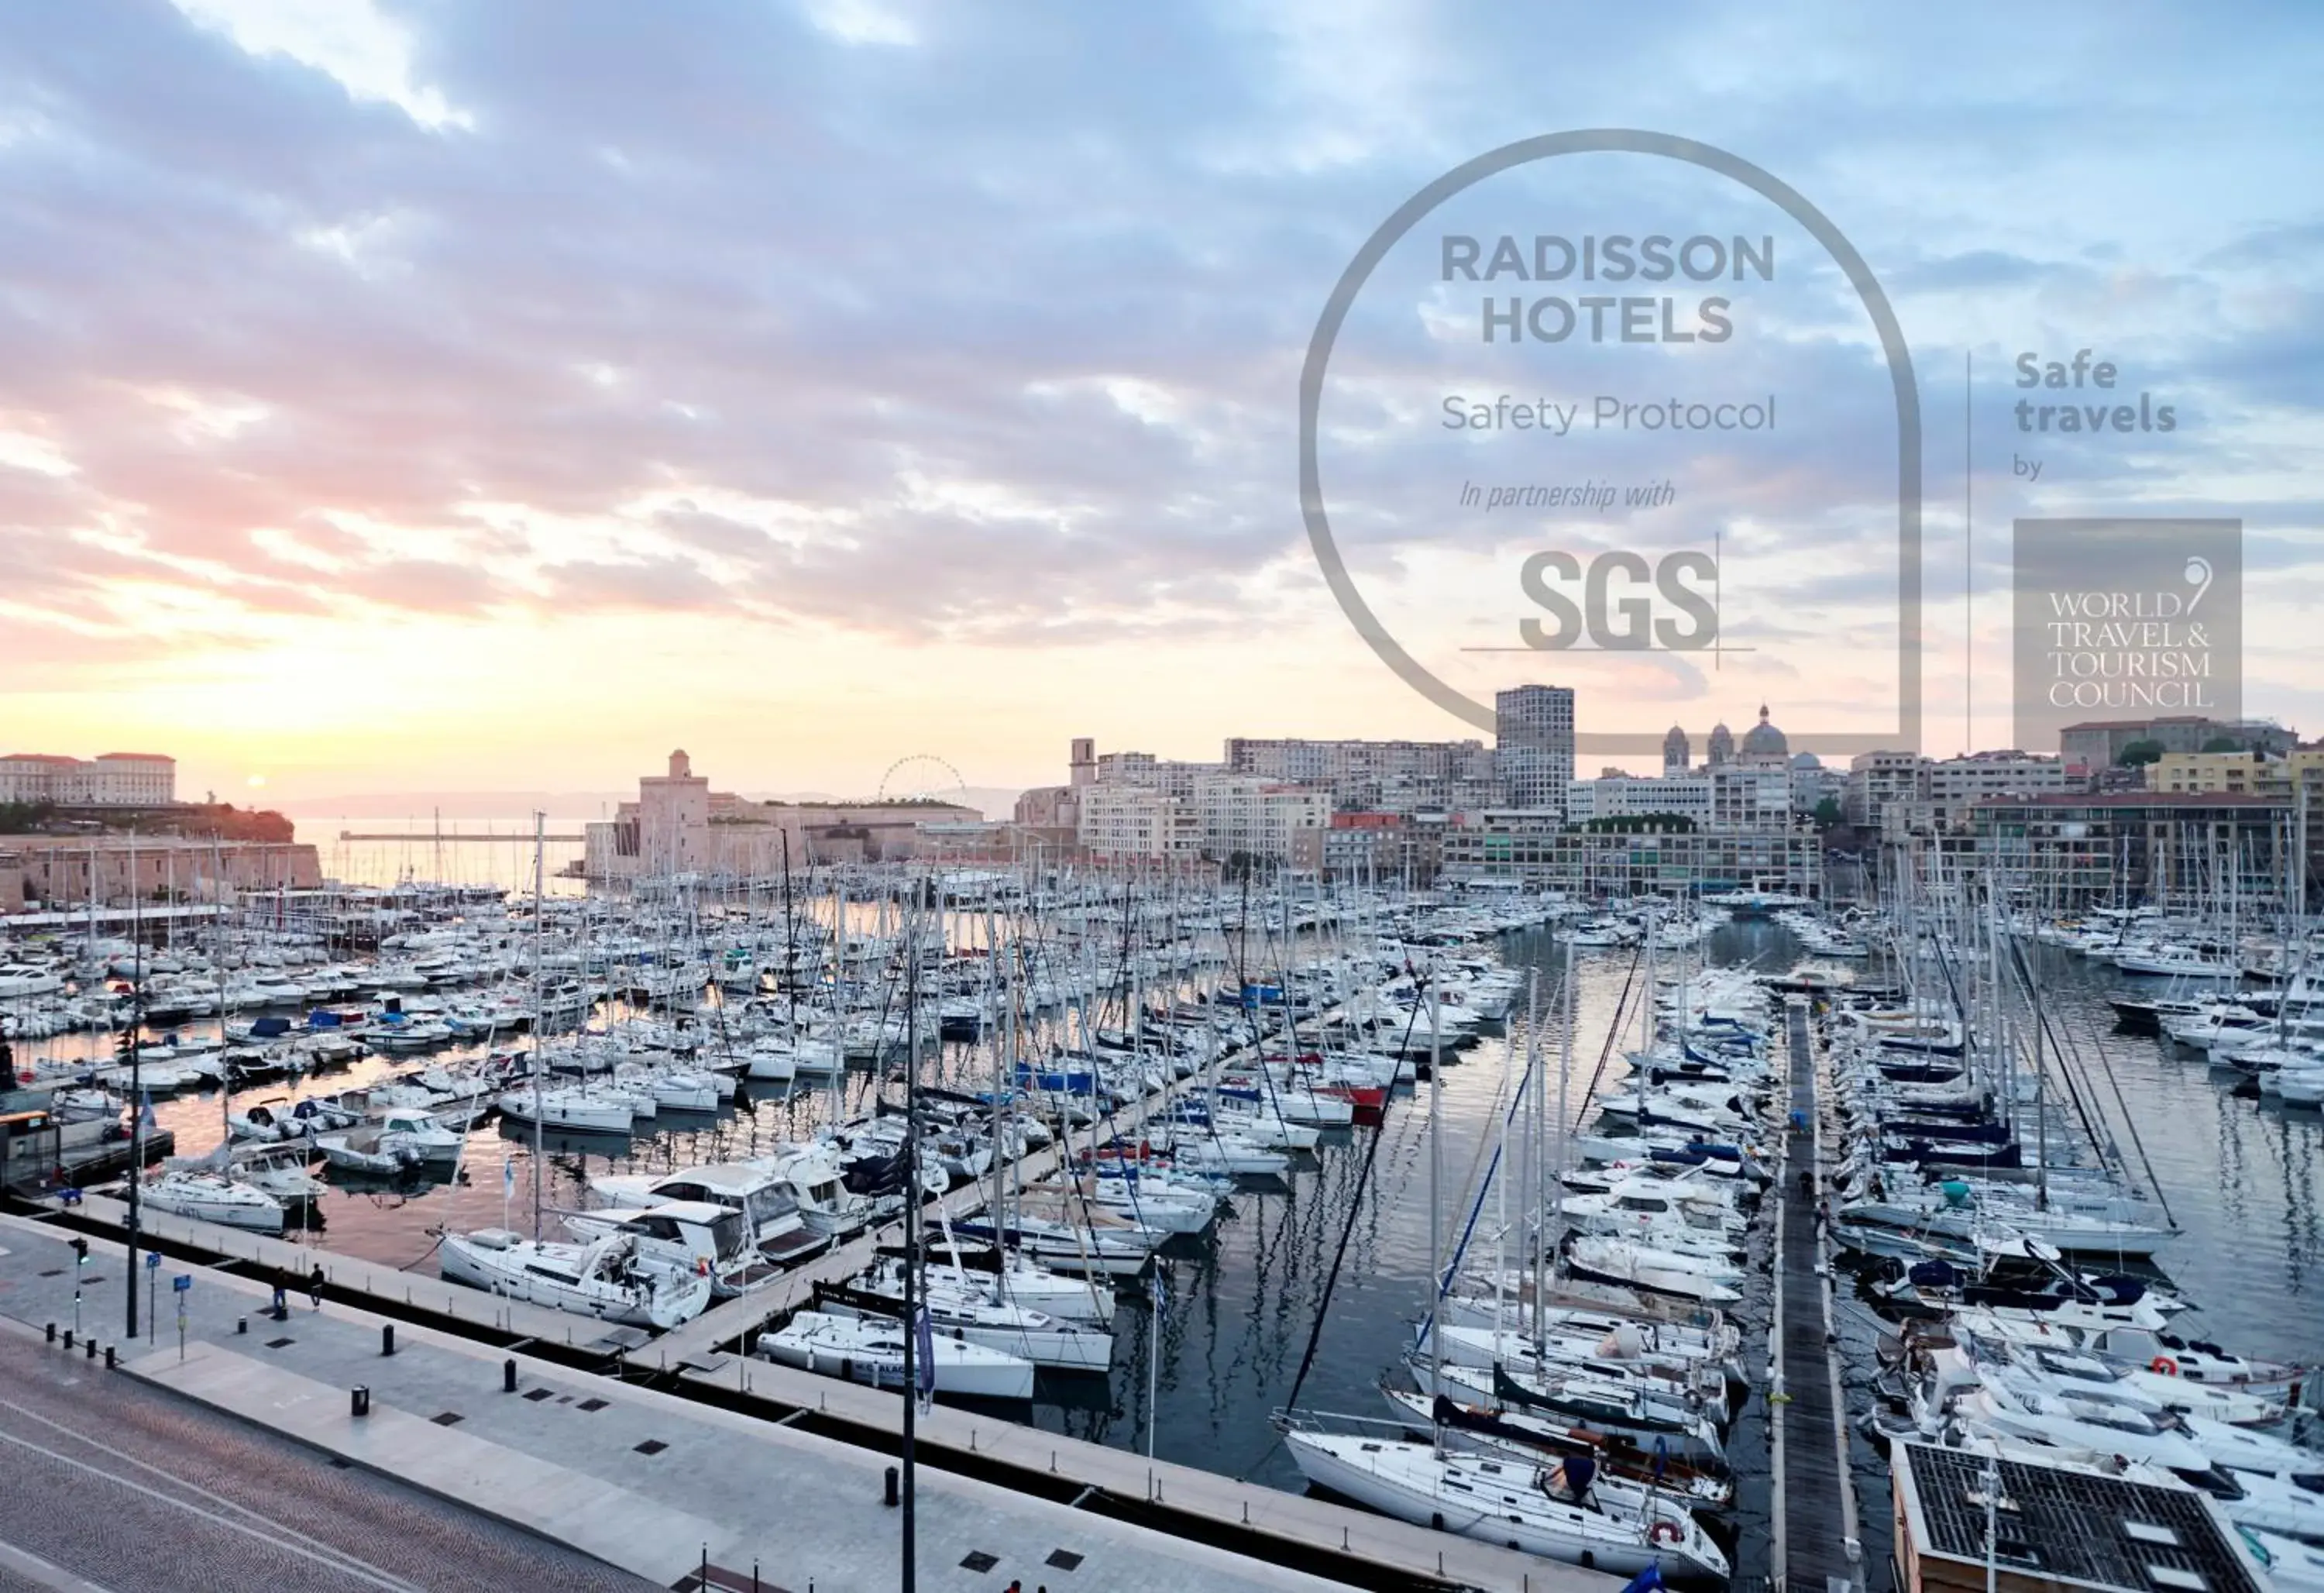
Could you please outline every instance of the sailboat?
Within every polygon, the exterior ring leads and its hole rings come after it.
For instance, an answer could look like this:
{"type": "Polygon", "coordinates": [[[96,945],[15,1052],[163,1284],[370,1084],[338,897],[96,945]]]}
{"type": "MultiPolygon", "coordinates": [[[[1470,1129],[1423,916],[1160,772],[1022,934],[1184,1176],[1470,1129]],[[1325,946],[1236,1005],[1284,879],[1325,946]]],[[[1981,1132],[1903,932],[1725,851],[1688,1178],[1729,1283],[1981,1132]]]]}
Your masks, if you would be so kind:
{"type": "Polygon", "coordinates": [[[1726,1581],[1729,1568],[1724,1553],[1691,1517],[1683,1500],[1665,1494],[1636,1513],[1609,1510],[1591,1468],[1572,1460],[1539,1466],[1510,1459],[1448,1453],[1436,1445],[1293,1429],[1285,1440],[1305,1478],[1392,1516],[1563,1561],[1627,1576],[1657,1566],[1666,1579],[1726,1581]]]}
{"type": "Polygon", "coordinates": [[[445,1234],[439,1250],[441,1273],[447,1278],[512,1299],[618,1323],[664,1330],[699,1315],[710,1301],[714,1283],[708,1268],[646,1255],[634,1236],[622,1233],[584,1245],[549,1243],[527,1238],[505,1229],[488,1228],[464,1235],[445,1234]]]}
{"type": "MultiPolygon", "coordinates": [[[[1673,1580],[1725,1580],[1729,1568],[1723,1553],[1692,1518],[1685,1499],[1658,1491],[1597,1486],[1596,1461],[1588,1455],[1537,1463],[1505,1453],[1462,1453],[1453,1447],[1434,1396],[1456,1389],[1475,1397],[1459,1380],[1478,1375],[1444,1366],[1443,1307],[1447,1273],[1442,1255],[1441,1043],[1432,1045],[1430,1079],[1431,1292],[1428,1329],[1413,1367],[1430,1400],[1430,1442],[1329,1431],[1300,1417],[1284,1417],[1286,1446],[1306,1480],[1394,1516],[1563,1561],[1624,1575],[1653,1569],[1673,1580]]],[[[1490,1400],[1507,1379],[1497,1366],[1485,1392],[1490,1400]]],[[[1442,1008],[1434,967],[1428,981],[1431,1008],[1442,1008]]],[[[1632,1394],[1633,1408],[1646,1409],[1644,1396],[1632,1394]]]]}
{"type": "MultiPolygon", "coordinates": [[[[881,1387],[903,1390],[911,1386],[906,1366],[907,1336],[898,1320],[808,1311],[797,1313],[783,1328],[758,1335],[754,1353],[784,1365],[881,1387]]],[[[919,1348],[928,1354],[936,1392],[1003,1400],[1029,1400],[1034,1391],[1034,1363],[1000,1349],[942,1335],[923,1342],[919,1348]]]]}

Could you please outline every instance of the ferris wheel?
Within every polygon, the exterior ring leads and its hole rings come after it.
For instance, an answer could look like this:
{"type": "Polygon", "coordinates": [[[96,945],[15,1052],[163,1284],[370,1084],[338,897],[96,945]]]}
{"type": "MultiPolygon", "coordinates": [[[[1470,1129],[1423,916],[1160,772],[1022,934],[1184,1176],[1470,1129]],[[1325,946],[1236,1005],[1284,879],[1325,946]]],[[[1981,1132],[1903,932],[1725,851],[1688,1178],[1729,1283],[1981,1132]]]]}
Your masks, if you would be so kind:
{"type": "Polygon", "coordinates": [[[882,776],[875,800],[881,801],[918,800],[947,801],[972,808],[963,775],[949,761],[933,755],[920,754],[901,757],[890,765],[882,776]]]}

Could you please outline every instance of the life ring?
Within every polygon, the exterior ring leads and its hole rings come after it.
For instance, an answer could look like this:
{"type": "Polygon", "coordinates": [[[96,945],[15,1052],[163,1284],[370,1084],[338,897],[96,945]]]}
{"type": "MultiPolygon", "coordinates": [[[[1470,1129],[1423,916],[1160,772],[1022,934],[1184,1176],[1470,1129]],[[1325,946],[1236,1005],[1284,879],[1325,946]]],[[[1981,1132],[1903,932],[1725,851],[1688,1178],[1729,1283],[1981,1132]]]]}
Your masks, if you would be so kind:
{"type": "Polygon", "coordinates": [[[1683,1529],[1674,1523],[1665,1520],[1660,1520],[1655,1523],[1650,1533],[1650,1540],[1656,1543],[1676,1543],[1682,1541],[1684,1535],[1683,1529]]]}
{"type": "Polygon", "coordinates": [[[2167,1356],[2158,1355],[2150,1363],[2149,1370],[2153,1373],[2169,1376],[2178,1376],[2180,1369],[2177,1361],[2167,1356]]]}

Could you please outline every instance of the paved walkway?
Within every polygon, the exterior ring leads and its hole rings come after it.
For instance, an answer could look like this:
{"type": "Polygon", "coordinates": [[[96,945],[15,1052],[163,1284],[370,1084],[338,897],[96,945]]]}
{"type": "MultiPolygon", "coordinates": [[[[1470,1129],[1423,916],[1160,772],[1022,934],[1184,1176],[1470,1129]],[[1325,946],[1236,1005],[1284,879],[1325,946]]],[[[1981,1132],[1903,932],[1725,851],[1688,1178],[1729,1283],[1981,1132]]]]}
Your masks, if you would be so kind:
{"type": "Polygon", "coordinates": [[[189,1403],[43,1342],[41,1333],[0,1318],[0,1591],[41,1587],[77,1593],[246,1593],[253,1589],[298,1589],[300,1593],[471,1593],[485,1589],[555,1587],[561,1593],[650,1593],[654,1583],[362,1468],[322,1464],[313,1450],[270,1430],[189,1403]]]}
{"type": "MultiPolygon", "coordinates": [[[[447,1334],[400,1323],[393,1357],[382,1355],[381,1320],[335,1303],[315,1312],[299,1299],[282,1323],[263,1313],[267,1291],[250,1281],[165,1261],[161,1271],[161,1329],[124,1363],[130,1375],[582,1551],[668,1588],[709,1562],[747,1586],[754,1561],[769,1592],[892,1588],[899,1579],[899,1513],[882,1503],[887,1457],[877,1450],[518,1356],[520,1392],[503,1392],[501,1353],[447,1334]],[[185,1348],[180,1359],[171,1278],[189,1276],[185,1348]],[[370,1414],[351,1414],[350,1390],[370,1389],[370,1414]]],[[[923,1467],[917,1500],[921,1586],[997,1593],[1009,1583],[1120,1593],[1324,1588],[1341,1584],[989,1482],[923,1467]]],[[[1323,1503],[1165,1465],[1148,1486],[1143,1459],[1103,1449],[1106,1492],[1135,1507],[1145,1487],[1221,1526],[1235,1526],[1248,1500],[1259,1501],[1250,1525],[1310,1546],[1320,1563],[1342,1550],[1433,1582],[1441,1551],[1447,1581],[1478,1588],[1598,1593],[1615,1585],[1602,1577],[1323,1503]]],[[[35,1222],[0,1218],[0,1311],[36,1324],[71,1325],[72,1257],[61,1236],[35,1222]]],[[[1073,1441],[941,1407],[929,1417],[930,1440],[986,1452],[999,1445],[1028,1468],[1073,1441]]],[[[96,1255],[82,1311],[83,1331],[119,1345],[121,1252],[108,1245],[96,1255]]],[[[822,1398],[892,1432],[901,1405],[892,1395],[792,1373],[822,1398]]],[[[754,1399],[782,1369],[731,1361],[703,1375],[750,1380],[754,1399]]]]}

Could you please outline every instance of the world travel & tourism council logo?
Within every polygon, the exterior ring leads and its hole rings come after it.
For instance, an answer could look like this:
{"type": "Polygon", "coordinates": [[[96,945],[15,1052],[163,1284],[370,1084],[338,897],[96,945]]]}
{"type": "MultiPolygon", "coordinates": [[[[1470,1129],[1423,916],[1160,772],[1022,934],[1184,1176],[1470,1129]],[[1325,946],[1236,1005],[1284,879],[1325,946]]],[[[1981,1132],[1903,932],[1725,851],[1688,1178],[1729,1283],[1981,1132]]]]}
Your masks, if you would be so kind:
{"type": "MultiPolygon", "coordinates": [[[[1921,450],[1919,402],[1910,356],[1886,297],[1857,251],[1815,205],[1761,168],[1696,141],[1633,129],[1544,134],[1479,156],[1426,185],[1379,226],[1345,270],[1319,318],[1301,379],[1302,512],[1320,568],[1355,630],[1400,679],[1448,713],[1491,729],[1493,690],[1530,678],[1580,687],[1582,701],[1702,695],[1707,670],[1733,674],[1720,690],[1797,700],[1803,679],[1828,685],[1831,718],[1794,740],[1833,754],[1918,744],[1921,729],[1921,450]],[[1849,631],[1814,623],[1820,605],[1846,610],[1849,631]]],[[[1631,719],[1631,729],[1577,726],[1577,750],[1629,755],[1660,751],[1661,734],[1631,719]]]]}
{"type": "Polygon", "coordinates": [[[2180,717],[2235,720],[2242,717],[2242,523],[2239,519],[2110,518],[2019,520],[2014,523],[2013,575],[2014,706],[2016,745],[2028,749],[2058,746],[2060,729],[2075,723],[2180,717]]]}

